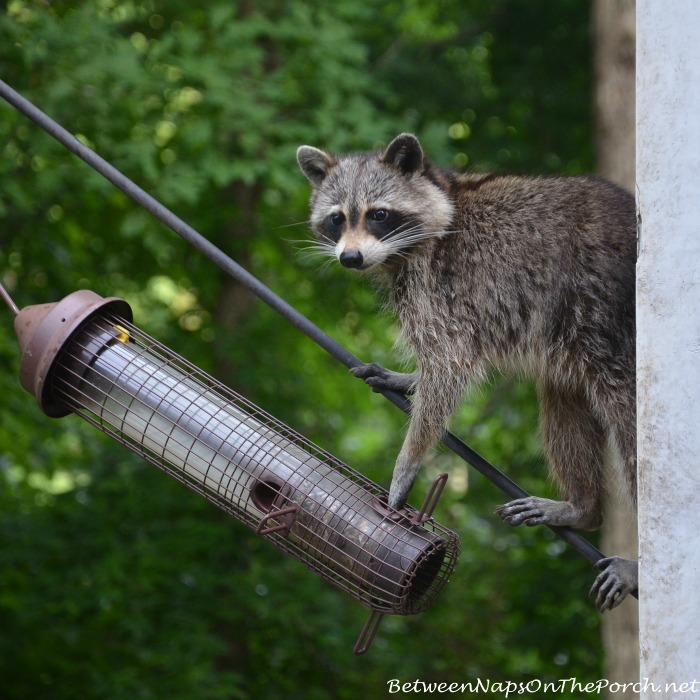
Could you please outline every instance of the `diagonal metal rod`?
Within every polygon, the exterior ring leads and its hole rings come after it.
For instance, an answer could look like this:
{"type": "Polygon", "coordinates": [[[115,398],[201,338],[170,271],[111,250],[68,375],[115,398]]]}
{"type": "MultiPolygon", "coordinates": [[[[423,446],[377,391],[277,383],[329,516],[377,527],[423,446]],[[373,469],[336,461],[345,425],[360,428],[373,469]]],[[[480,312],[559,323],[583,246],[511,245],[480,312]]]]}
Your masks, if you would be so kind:
{"type": "MultiPolygon", "coordinates": [[[[104,159],[82,143],[54,120],[0,79],[0,96],[137,203],[253,293],[348,368],[358,367],[364,363],[213,244],[104,159]]],[[[489,480],[511,498],[522,498],[529,494],[457,437],[446,431],[441,440],[446,446],[489,480]]],[[[561,538],[588,560],[594,563],[605,557],[602,553],[576,531],[565,527],[549,527],[561,538]]],[[[380,393],[405,412],[410,413],[410,403],[405,395],[387,390],[380,393]]]]}
{"type": "Polygon", "coordinates": [[[15,316],[19,315],[19,309],[1,282],[0,285],[0,297],[4,301],[15,316]]]}

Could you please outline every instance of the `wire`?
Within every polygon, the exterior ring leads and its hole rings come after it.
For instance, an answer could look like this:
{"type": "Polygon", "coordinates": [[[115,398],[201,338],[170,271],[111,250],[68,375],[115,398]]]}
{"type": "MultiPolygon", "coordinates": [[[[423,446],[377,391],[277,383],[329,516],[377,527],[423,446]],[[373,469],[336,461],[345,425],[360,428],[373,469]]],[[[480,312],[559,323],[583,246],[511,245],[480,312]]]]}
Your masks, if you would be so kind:
{"type": "MultiPolygon", "coordinates": [[[[292,306],[233,260],[206,238],[163,205],[29,101],[0,79],[0,96],[21,113],[54,138],[142,207],[151,213],[174,232],[207,257],[225,272],[235,279],[348,368],[358,367],[365,364],[292,306]]],[[[443,444],[468,463],[511,498],[528,497],[528,493],[452,433],[446,431],[442,438],[443,444]]],[[[547,526],[584,557],[594,564],[605,557],[602,553],[578,533],[569,528],[547,526]]],[[[385,389],[382,394],[406,413],[410,413],[410,403],[405,395],[385,389]]]]}
{"type": "Polygon", "coordinates": [[[19,309],[3,285],[0,282],[0,295],[15,316],[19,315],[19,309]]]}

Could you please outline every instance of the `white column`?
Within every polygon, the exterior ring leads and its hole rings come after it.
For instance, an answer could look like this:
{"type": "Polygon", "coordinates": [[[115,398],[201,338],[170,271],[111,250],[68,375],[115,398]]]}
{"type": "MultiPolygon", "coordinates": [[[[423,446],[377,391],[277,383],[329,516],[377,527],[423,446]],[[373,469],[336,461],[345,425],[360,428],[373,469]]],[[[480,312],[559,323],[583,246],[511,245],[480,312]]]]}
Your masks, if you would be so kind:
{"type": "Polygon", "coordinates": [[[640,218],[640,252],[637,266],[639,514],[640,561],[641,700],[700,697],[700,2],[696,0],[637,0],[637,192],[640,218]]]}

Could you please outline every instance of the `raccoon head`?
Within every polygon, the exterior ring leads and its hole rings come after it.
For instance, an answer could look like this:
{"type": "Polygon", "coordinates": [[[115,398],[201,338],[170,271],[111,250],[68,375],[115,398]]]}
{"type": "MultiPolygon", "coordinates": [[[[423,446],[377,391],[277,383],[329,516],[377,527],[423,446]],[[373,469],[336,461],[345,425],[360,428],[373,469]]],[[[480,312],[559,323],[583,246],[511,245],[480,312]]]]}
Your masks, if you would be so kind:
{"type": "Polygon", "coordinates": [[[423,241],[447,233],[453,213],[453,206],[447,193],[430,174],[431,166],[426,162],[419,140],[411,134],[401,134],[394,139],[384,151],[343,156],[335,156],[310,146],[301,146],[297,152],[297,159],[302,170],[313,186],[310,223],[313,234],[324,251],[334,256],[348,269],[366,270],[382,264],[400,260],[423,241]]]}

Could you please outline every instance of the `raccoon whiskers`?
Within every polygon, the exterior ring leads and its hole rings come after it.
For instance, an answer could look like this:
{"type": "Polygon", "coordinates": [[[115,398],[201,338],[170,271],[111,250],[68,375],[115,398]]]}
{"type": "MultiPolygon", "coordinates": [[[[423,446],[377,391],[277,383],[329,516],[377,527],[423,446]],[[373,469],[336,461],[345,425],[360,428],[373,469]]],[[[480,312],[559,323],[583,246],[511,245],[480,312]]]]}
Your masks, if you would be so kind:
{"type": "Polygon", "coordinates": [[[315,261],[321,259],[321,261],[316,268],[318,273],[325,273],[328,269],[336,263],[337,259],[333,247],[326,244],[312,243],[305,241],[306,245],[302,248],[298,247],[296,252],[298,257],[305,262],[310,261],[315,261]]]}
{"type": "Polygon", "coordinates": [[[293,222],[286,224],[284,224],[273,227],[273,230],[279,230],[287,228],[292,228],[298,226],[308,226],[308,219],[303,221],[293,222]]]}
{"type": "Polygon", "coordinates": [[[295,240],[288,240],[287,242],[294,245],[300,258],[305,259],[313,258],[319,255],[335,260],[335,243],[331,241],[327,242],[323,241],[295,240]]]}
{"type": "Polygon", "coordinates": [[[455,231],[436,231],[435,229],[426,227],[423,222],[417,222],[413,224],[405,224],[396,228],[378,240],[385,245],[391,254],[396,255],[400,255],[406,252],[410,248],[421,242],[433,238],[438,237],[457,232],[455,231]],[[402,226],[409,226],[403,229],[402,226]]]}
{"type": "Polygon", "coordinates": [[[380,242],[384,242],[393,239],[395,240],[409,237],[416,233],[421,233],[427,231],[423,222],[418,221],[416,222],[408,222],[402,224],[388,232],[379,239],[380,242]]]}
{"type": "Polygon", "coordinates": [[[317,268],[318,274],[324,274],[333,266],[335,262],[335,258],[328,258],[322,262],[317,268]]]}

